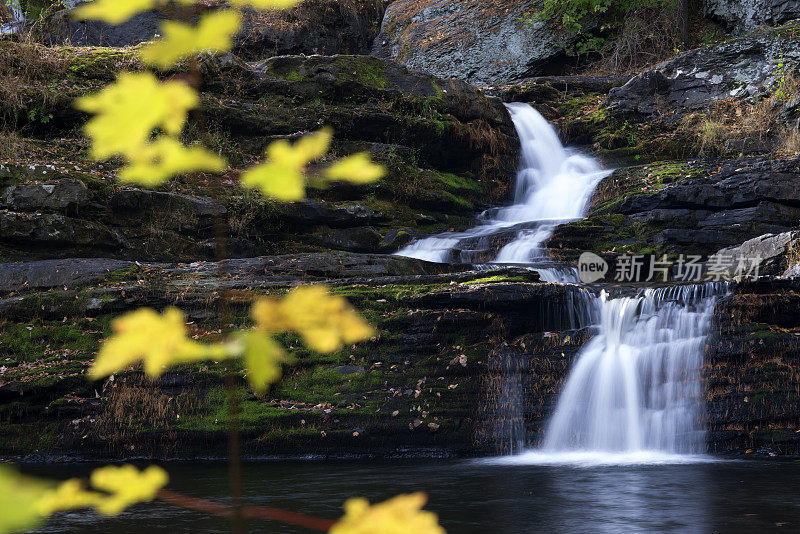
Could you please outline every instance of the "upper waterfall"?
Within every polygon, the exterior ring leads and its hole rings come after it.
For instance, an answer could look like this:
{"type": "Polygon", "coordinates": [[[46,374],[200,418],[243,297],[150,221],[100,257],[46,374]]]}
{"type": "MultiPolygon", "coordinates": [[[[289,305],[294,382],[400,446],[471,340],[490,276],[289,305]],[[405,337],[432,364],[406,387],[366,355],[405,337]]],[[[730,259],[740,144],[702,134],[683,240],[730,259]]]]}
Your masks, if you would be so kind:
{"type": "Polygon", "coordinates": [[[447,233],[416,241],[401,250],[397,254],[435,262],[461,261],[470,262],[469,254],[456,248],[468,239],[488,236],[505,229],[526,223],[493,259],[498,263],[529,263],[537,258],[541,244],[549,238],[556,224],[583,217],[589,200],[598,182],[611,171],[603,171],[596,160],[564,147],[561,143],[554,128],[530,105],[522,103],[505,104],[515,125],[521,144],[519,168],[516,179],[513,205],[487,211],[482,215],[483,224],[461,233],[447,233]]]}

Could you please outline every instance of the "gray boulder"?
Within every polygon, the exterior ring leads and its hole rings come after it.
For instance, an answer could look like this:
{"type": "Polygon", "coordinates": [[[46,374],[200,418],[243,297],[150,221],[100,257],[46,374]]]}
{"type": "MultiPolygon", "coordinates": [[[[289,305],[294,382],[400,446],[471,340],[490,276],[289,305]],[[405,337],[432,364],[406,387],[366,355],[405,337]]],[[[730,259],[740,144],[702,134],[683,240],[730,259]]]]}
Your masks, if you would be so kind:
{"type": "Polygon", "coordinates": [[[50,210],[61,210],[86,205],[89,200],[89,194],[86,185],[81,181],[69,179],[64,179],[53,183],[20,184],[8,187],[0,194],[0,206],[9,208],[15,211],[50,210]]]}
{"type": "Polygon", "coordinates": [[[732,31],[739,32],[745,31],[761,25],[777,25],[800,17],[800,1],[794,0],[703,0],[703,8],[706,16],[722,24],[732,31]]]}
{"type": "Polygon", "coordinates": [[[90,250],[117,249],[124,246],[124,241],[119,234],[100,224],[55,214],[22,213],[0,210],[0,243],[16,243],[27,248],[47,246],[68,246],[90,250]]]}
{"type": "MultiPolygon", "coordinates": [[[[798,241],[800,237],[800,232],[790,231],[777,234],[765,234],[744,242],[739,245],[719,250],[716,254],[736,258],[759,258],[758,275],[782,275],[797,276],[800,272],[800,266],[797,262],[798,241]]],[[[736,266],[731,268],[732,273],[736,266]]]]}
{"type": "Polygon", "coordinates": [[[607,103],[611,109],[647,116],[659,116],[665,119],[676,119],[687,113],[704,110],[714,101],[733,97],[745,99],[768,93],[786,70],[800,64],[800,41],[783,37],[786,33],[800,29],[800,23],[793,22],[776,29],[762,29],[717,45],[689,51],[638,75],[621,87],[610,90],[607,103]]]}
{"type": "Polygon", "coordinates": [[[573,42],[574,36],[561,33],[546,22],[526,23],[526,19],[541,6],[541,0],[525,0],[499,3],[489,0],[462,0],[458,2],[447,0],[399,0],[389,5],[384,16],[381,31],[374,43],[373,55],[396,60],[410,68],[422,70],[441,77],[456,77],[477,85],[495,85],[541,74],[553,74],[566,59],[565,49],[573,42]]]}
{"type": "Polygon", "coordinates": [[[119,25],[110,25],[104,22],[96,20],[73,20],[71,9],[65,9],[54,13],[44,21],[43,30],[43,40],[49,44],[69,44],[77,46],[104,46],[119,47],[130,46],[154,39],[159,33],[159,27],[162,17],[155,11],[141,13],[119,25]]]}
{"type": "Polygon", "coordinates": [[[0,292],[17,291],[25,289],[63,287],[73,288],[77,285],[82,285],[102,280],[113,271],[134,267],[136,263],[127,261],[101,258],[71,258],[65,259],[45,260],[15,263],[0,263],[0,292]]]}

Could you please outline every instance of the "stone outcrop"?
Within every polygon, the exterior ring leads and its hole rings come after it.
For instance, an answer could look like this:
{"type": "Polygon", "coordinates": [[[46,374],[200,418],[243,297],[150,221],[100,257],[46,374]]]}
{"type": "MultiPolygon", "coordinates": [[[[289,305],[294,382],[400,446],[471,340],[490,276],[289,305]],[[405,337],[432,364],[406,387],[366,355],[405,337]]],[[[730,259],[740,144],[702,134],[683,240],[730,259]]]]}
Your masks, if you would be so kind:
{"type": "MultiPolygon", "coordinates": [[[[86,161],[79,165],[30,155],[25,164],[0,164],[0,255],[4,260],[102,256],[141,260],[186,261],[215,259],[215,218],[222,218],[228,229],[227,254],[238,257],[263,255],[273,251],[341,250],[363,252],[394,252],[416,235],[469,226],[471,216],[492,201],[503,197],[514,171],[518,146],[514,128],[502,103],[457,80],[444,80],[369,56],[282,56],[248,64],[232,54],[201,58],[206,81],[202,97],[202,128],[189,127],[239,168],[254,164],[268,143],[278,138],[293,139],[327,124],[335,129],[334,151],[342,155],[366,150],[389,171],[385,180],[363,188],[334,183],[330,188],[309,189],[310,199],[296,204],[273,203],[239,187],[218,189],[200,184],[174,182],[169,191],[147,191],[115,184],[113,170],[86,161]]],[[[85,48],[65,50],[63,62],[38,72],[43,78],[27,80],[33,100],[26,107],[46,109],[52,119],[45,124],[32,124],[30,130],[51,136],[58,132],[68,137],[58,147],[70,147],[71,137],[87,117],[75,111],[70,99],[112,79],[116,69],[137,64],[131,50],[85,48]],[[54,84],[64,83],[70,90],[53,90],[54,84]]],[[[9,117],[28,116],[26,111],[2,109],[9,117]]]]}
{"type": "Polygon", "coordinates": [[[800,18],[800,2],[793,0],[703,0],[702,4],[705,15],[712,20],[722,23],[729,29],[738,32],[749,30],[762,25],[778,25],[791,20],[800,18]]]}
{"type": "MultiPolygon", "coordinates": [[[[798,276],[798,241],[800,234],[796,231],[791,231],[778,234],[766,234],[746,241],[738,245],[717,251],[716,255],[738,258],[752,258],[754,265],[757,259],[757,271],[759,276],[772,275],[779,275],[798,276]]],[[[729,271],[734,275],[735,271],[733,268],[729,271]]]]}
{"type": "Polygon", "coordinates": [[[731,97],[744,98],[756,97],[769,92],[792,67],[800,63],[800,41],[794,36],[800,24],[790,23],[779,28],[758,30],[720,44],[688,51],[678,56],[636,76],[623,86],[609,91],[608,104],[610,109],[647,117],[657,116],[663,119],[674,120],[687,113],[705,109],[713,102],[731,97]]]}
{"type": "Polygon", "coordinates": [[[800,196],[794,185],[800,173],[797,158],[758,157],[724,161],[695,162],[689,165],[656,165],[617,171],[600,184],[587,220],[558,227],[549,245],[553,248],[604,251],[614,248],[617,252],[632,251],[646,247],[649,252],[709,255],[719,250],[768,233],[777,234],[793,230],[800,215],[800,196]]]}
{"type": "Polygon", "coordinates": [[[558,74],[566,60],[566,49],[572,42],[573,36],[558,31],[550,23],[534,20],[535,14],[541,4],[539,0],[467,0],[456,2],[444,0],[399,0],[389,4],[382,23],[381,32],[375,40],[373,54],[394,59],[411,68],[422,70],[443,77],[456,77],[477,85],[491,85],[508,82],[539,74],[558,74]]]}
{"type": "Polygon", "coordinates": [[[227,104],[215,100],[206,104],[207,113],[222,126],[244,134],[284,135],[312,128],[321,122],[333,126],[339,135],[349,139],[398,144],[418,150],[428,159],[436,158],[438,169],[481,171],[475,161],[487,153],[515,153],[517,143],[510,117],[500,102],[482,95],[477,89],[457,80],[445,80],[407,69],[393,62],[365,56],[334,56],[283,56],[249,64],[240,62],[231,56],[209,59],[204,66],[210,91],[242,97],[263,98],[266,93],[293,99],[294,107],[278,108],[246,102],[227,104]],[[320,99],[333,106],[319,106],[320,99]]]}

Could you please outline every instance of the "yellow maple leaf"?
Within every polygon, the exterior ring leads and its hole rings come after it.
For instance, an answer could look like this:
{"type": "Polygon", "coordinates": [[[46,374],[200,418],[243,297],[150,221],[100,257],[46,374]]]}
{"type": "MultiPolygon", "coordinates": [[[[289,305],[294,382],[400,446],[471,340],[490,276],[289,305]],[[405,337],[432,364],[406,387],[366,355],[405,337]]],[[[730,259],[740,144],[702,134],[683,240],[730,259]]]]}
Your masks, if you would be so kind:
{"type": "Polygon", "coordinates": [[[45,516],[50,515],[56,512],[84,508],[96,505],[104,496],[99,493],[86,490],[83,482],[79,479],[69,479],[59,484],[56,488],[45,493],[37,502],[37,507],[41,514],[45,516]]]}
{"type": "Polygon", "coordinates": [[[162,135],[152,142],[144,144],[137,148],[130,150],[126,155],[129,163],[119,171],[118,177],[121,181],[136,183],[150,187],[156,186],[177,175],[201,171],[220,172],[226,168],[226,161],[201,146],[184,147],[176,138],[162,135]]]}
{"type": "Polygon", "coordinates": [[[270,162],[250,168],[241,175],[240,180],[244,186],[260,190],[263,195],[283,201],[297,201],[305,198],[305,178],[302,172],[290,167],[276,163],[270,162]]]}
{"type": "Polygon", "coordinates": [[[345,516],[329,530],[329,534],[445,534],[445,530],[438,524],[438,519],[435,513],[422,510],[427,498],[423,492],[413,494],[399,495],[384,502],[370,506],[369,502],[362,498],[349,499],[344,506],[345,516]]]}
{"type": "Polygon", "coordinates": [[[104,342],[88,374],[91,378],[96,379],[125,369],[143,359],[145,373],[151,377],[156,377],[163,373],[165,367],[174,364],[211,358],[218,359],[234,356],[229,346],[220,345],[204,345],[187,337],[185,317],[181,311],[175,308],[168,308],[162,315],[149,308],[141,308],[115,319],[112,323],[113,335],[104,342]]]}
{"type": "Polygon", "coordinates": [[[167,484],[169,478],[167,472],[157,466],[150,466],[142,471],[131,465],[115,466],[111,465],[96,469],[91,473],[90,480],[93,488],[106,492],[109,495],[97,501],[94,505],[98,512],[105,515],[116,515],[129,506],[138,503],[153,500],[156,496],[159,490],[167,484]]]}
{"type": "MultiPolygon", "coordinates": [[[[137,14],[157,8],[167,4],[169,0],[95,0],[75,8],[73,15],[76,19],[93,19],[102,20],[113,25],[121,24],[137,14]]],[[[249,7],[262,10],[281,9],[287,9],[298,4],[302,0],[229,0],[230,4],[237,7],[249,7]]],[[[193,5],[197,0],[177,0],[178,4],[193,5]]]]}
{"type": "Polygon", "coordinates": [[[324,127],[316,132],[303,136],[291,145],[285,140],[281,140],[271,143],[267,148],[266,152],[269,160],[300,169],[304,167],[310,162],[315,160],[326,154],[329,149],[333,134],[332,128],[324,127]]]}
{"type": "Polygon", "coordinates": [[[245,346],[244,350],[245,366],[247,370],[247,378],[254,391],[263,393],[269,385],[278,380],[281,375],[281,365],[290,362],[291,358],[273,338],[258,331],[242,333],[241,339],[245,346]]]}
{"type": "Polygon", "coordinates": [[[291,145],[287,140],[281,140],[271,143],[265,151],[269,162],[248,169],[241,177],[242,184],[248,187],[259,189],[264,195],[285,201],[296,201],[305,197],[305,179],[303,172],[308,163],[322,157],[328,150],[332,136],[332,129],[324,128],[317,132],[303,137],[291,145]]]}
{"type": "Polygon", "coordinates": [[[280,9],[287,9],[299,3],[302,0],[229,0],[231,5],[243,7],[250,7],[261,10],[280,9]]]}
{"type": "Polygon", "coordinates": [[[0,465],[0,533],[26,531],[35,527],[41,518],[41,513],[38,508],[37,503],[47,491],[47,486],[27,477],[20,475],[9,467],[0,465]]]}
{"type": "Polygon", "coordinates": [[[138,73],[122,72],[116,83],[97,93],[76,100],[76,108],[96,115],[85,124],[84,131],[92,139],[91,154],[93,158],[103,160],[117,154],[123,155],[140,150],[142,146],[148,143],[155,129],[159,128],[169,135],[176,136],[181,132],[185,124],[188,111],[198,104],[198,94],[183,82],[175,81],[159,82],[152,73],[138,73]]]}
{"type": "Polygon", "coordinates": [[[77,19],[95,19],[102,20],[112,25],[117,25],[122,23],[139,13],[153,9],[163,3],[164,0],[96,0],[95,1],[83,4],[76,8],[73,12],[73,16],[77,19]]]}
{"type": "Polygon", "coordinates": [[[353,183],[369,183],[377,180],[385,175],[386,170],[384,166],[372,163],[367,153],[362,152],[340,159],[323,171],[323,173],[328,179],[333,180],[345,181],[353,183]]]}
{"type": "Polygon", "coordinates": [[[170,20],[164,21],[161,25],[163,38],[141,49],[139,54],[144,62],[165,69],[173,65],[181,59],[205,50],[220,51],[227,50],[231,48],[234,35],[239,31],[241,24],[241,16],[239,12],[231,10],[219,10],[204,15],[196,25],[192,25],[170,20]]]}
{"type": "Polygon", "coordinates": [[[345,343],[353,343],[367,339],[373,334],[373,330],[349,304],[343,297],[331,295],[327,287],[318,285],[300,287],[293,289],[279,302],[267,298],[261,299],[254,304],[251,313],[259,329],[271,333],[287,330],[292,330],[300,334],[306,344],[317,352],[328,353],[337,350],[345,343]]]}

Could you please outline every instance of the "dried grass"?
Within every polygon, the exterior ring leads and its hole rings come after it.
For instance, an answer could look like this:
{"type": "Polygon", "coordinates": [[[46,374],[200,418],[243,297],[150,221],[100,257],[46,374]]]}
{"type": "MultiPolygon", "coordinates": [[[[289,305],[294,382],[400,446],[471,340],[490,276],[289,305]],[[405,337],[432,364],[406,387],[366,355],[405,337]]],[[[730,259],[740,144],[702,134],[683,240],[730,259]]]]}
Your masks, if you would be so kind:
{"type": "Polygon", "coordinates": [[[619,75],[635,73],[645,67],[666,59],[674,55],[676,50],[680,45],[675,27],[675,13],[663,9],[646,8],[635,10],[627,14],[617,35],[610,44],[610,48],[604,51],[602,59],[593,65],[592,71],[599,73],[619,75]]]}
{"type": "Polygon", "coordinates": [[[175,395],[164,394],[159,387],[141,376],[132,376],[107,383],[104,393],[105,400],[102,411],[97,418],[96,432],[115,450],[126,449],[134,445],[139,452],[159,452],[167,454],[175,443],[177,436],[168,430],[180,417],[196,411],[199,403],[196,397],[188,392],[175,395]]]}
{"type": "Polygon", "coordinates": [[[684,117],[679,128],[688,138],[694,137],[696,141],[695,149],[701,156],[712,157],[740,149],[747,151],[766,151],[791,154],[800,154],[800,116],[791,124],[785,117],[786,107],[794,102],[800,102],[800,83],[795,75],[790,73],[785,76],[769,96],[753,104],[734,98],[714,102],[705,113],[693,113],[684,117]]]}
{"type": "Polygon", "coordinates": [[[8,131],[0,131],[0,161],[9,161],[22,159],[30,153],[31,147],[24,139],[20,138],[16,132],[8,131]]]}
{"type": "Polygon", "coordinates": [[[0,42],[0,126],[16,127],[22,113],[28,111],[32,102],[36,102],[44,108],[48,105],[53,95],[46,90],[46,80],[56,78],[64,74],[67,68],[65,60],[59,58],[49,49],[35,42],[32,32],[26,32],[17,40],[7,40],[0,42]]]}

